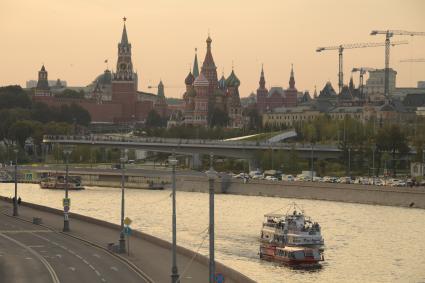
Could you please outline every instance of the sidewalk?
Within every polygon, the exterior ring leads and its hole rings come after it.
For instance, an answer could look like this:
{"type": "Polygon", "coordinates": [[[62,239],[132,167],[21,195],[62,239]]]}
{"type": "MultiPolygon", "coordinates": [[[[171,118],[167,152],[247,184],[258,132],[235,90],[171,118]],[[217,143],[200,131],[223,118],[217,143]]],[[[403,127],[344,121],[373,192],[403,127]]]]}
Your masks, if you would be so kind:
{"type": "MultiPolygon", "coordinates": [[[[130,236],[130,256],[126,255],[121,255],[128,259],[149,276],[156,282],[170,282],[171,266],[171,251],[168,247],[169,243],[145,234],[139,232],[135,232],[136,236],[130,236]]],[[[117,243],[119,238],[119,226],[111,223],[102,223],[102,221],[96,220],[84,216],[70,214],[70,221],[71,235],[79,237],[106,248],[108,243],[117,243]]],[[[199,255],[192,261],[193,253],[179,246],[177,258],[178,271],[181,277],[181,282],[195,282],[197,283],[208,282],[208,260],[204,257],[199,255]]],[[[63,227],[63,216],[55,213],[61,212],[54,209],[44,207],[36,208],[28,207],[35,205],[23,203],[19,208],[19,217],[32,221],[32,217],[41,217],[44,224],[56,230],[61,231],[63,227]]],[[[216,263],[216,273],[223,273],[226,279],[225,283],[238,282],[254,282],[235,271],[216,263]],[[235,281],[231,277],[237,278],[235,281]]],[[[2,212],[10,215],[12,212],[12,204],[0,199],[0,209],[2,212]]]]}

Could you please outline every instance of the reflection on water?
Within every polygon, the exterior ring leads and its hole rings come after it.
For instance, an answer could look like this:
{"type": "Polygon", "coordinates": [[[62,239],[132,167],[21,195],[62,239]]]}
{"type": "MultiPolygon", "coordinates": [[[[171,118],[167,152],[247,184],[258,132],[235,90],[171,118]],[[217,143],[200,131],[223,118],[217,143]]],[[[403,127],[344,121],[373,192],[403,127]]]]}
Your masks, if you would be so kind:
{"type": "MultiPolygon", "coordinates": [[[[285,208],[295,200],[290,199],[250,196],[216,195],[216,259],[260,282],[425,282],[425,210],[319,201],[296,200],[314,220],[320,223],[325,241],[325,261],[319,270],[299,270],[281,266],[275,263],[259,260],[258,255],[258,238],[264,214],[280,208],[285,208]]],[[[133,228],[171,241],[171,204],[170,191],[126,190],[126,213],[133,221],[133,228]]],[[[204,238],[208,224],[208,194],[177,192],[177,206],[178,244],[196,251],[204,238]]],[[[120,215],[120,189],[90,187],[83,191],[71,191],[72,206],[70,211],[118,223],[120,215]]],[[[19,194],[23,200],[61,209],[63,192],[38,189],[38,185],[19,185],[19,194]]],[[[0,194],[6,196],[13,195],[13,184],[0,184],[0,194]]],[[[202,254],[208,255],[208,239],[199,250],[202,254]]]]}

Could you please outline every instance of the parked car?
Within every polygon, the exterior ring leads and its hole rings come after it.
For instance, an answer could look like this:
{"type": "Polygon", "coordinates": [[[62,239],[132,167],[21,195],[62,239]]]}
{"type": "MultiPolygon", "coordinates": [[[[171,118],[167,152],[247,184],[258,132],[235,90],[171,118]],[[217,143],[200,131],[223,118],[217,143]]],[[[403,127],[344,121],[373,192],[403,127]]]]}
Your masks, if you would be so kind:
{"type": "Polygon", "coordinates": [[[272,176],[267,176],[266,175],[265,180],[274,181],[278,181],[278,179],[276,177],[272,176]]]}
{"type": "Polygon", "coordinates": [[[282,179],[283,181],[287,181],[291,182],[295,181],[295,179],[293,175],[284,175],[283,177],[282,175],[282,179]]]}

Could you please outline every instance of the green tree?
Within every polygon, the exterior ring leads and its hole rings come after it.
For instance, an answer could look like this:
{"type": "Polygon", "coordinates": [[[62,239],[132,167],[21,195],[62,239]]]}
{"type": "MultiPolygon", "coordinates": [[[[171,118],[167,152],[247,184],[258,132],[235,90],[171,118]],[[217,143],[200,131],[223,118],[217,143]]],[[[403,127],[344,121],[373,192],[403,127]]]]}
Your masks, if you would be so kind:
{"type": "Polygon", "coordinates": [[[396,176],[397,158],[396,160],[397,153],[401,157],[408,153],[410,150],[408,145],[406,136],[398,125],[392,124],[393,125],[385,126],[380,129],[376,138],[378,150],[390,153],[392,156],[392,166],[393,176],[396,176]]]}
{"type": "Polygon", "coordinates": [[[146,127],[162,127],[164,123],[163,124],[163,120],[161,117],[155,110],[151,110],[148,114],[148,115],[146,119],[146,127]]]}
{"type": "Polygon", "coordinates": [[[210,123],[210,127],[224,127],[228,125],[230,120],[229,116],[228,116],[227,112],[224,111],[218,108],[214,108],[211,115],[210,123]]]}
{"type": "Polygon", "coordinates": [[[19,86],[18,85],[14,85],[12,86],[0,87],[0,109],[24,108],[28,108],[31,106],[31,102],[29,97],[27,93],[19,86]]]}

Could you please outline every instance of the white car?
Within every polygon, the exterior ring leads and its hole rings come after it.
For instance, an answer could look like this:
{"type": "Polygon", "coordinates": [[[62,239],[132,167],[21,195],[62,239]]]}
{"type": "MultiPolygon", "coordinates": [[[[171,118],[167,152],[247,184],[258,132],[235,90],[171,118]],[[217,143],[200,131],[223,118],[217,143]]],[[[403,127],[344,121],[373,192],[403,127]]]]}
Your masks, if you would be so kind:
{"type": "Polygon", "coordinates": [[[265,180],[274,181],[278,181],[278,179],[276,177],[272,176],[267,176],[266,175],[265,180]]]}
{"type": "Polygon", "coordinates": [[[287,181],[291,182],[295,181],[295,179],[293,175],[285,175],[282,179],[283,181],[287,181]]]}

